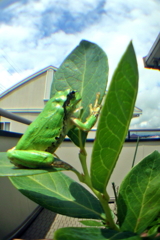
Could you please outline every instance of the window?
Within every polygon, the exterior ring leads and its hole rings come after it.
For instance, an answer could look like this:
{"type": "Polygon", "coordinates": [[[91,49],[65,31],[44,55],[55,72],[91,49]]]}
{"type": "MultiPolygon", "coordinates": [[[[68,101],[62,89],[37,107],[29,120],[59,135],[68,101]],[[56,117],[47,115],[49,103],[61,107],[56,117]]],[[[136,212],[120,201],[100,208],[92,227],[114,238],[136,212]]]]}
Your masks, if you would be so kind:
{"type": "Polygon", "coordinates": [[[0,122],[0,130],[10,131],[10,122],[0,122]]]}

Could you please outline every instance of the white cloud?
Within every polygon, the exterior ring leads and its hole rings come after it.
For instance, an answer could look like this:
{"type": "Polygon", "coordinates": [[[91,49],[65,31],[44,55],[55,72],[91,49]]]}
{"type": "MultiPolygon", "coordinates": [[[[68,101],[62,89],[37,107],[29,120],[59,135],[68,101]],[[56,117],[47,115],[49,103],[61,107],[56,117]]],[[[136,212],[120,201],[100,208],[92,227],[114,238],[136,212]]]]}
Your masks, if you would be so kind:
{"type": "Polygon", "coordinates": [[[159,87],[160,80],[158,71],[144,69],[142,58],[148,53],[159,32],[160,26],[159,18],[160,10],[160,2],[155,0],[146,0],[144,5],[144,0],[137,0],[133,1],[129,0],[125,2],[121,0],[98,1],[94,0],[84,0],[80,1],[76,0],[28,0],[25,4],[21,1],[17,1],[13,4],[11,4],[3,10],[0,19],[1,23],[0,28],[0,44],[1,48],[0,55],[0,84],[8,87],[37,71],[49,65],[58,66],[76,45],[83,39],[97,43],[108,54],[110,69],[110,78],[130,40],[133,40],[138,62],[140,79],[139,86],[139,92],[136,105],[144,111],[141,117],[132,121],[131,127],[138,127],[159,126],[158,120],[160,107],[159,92],[159,87]],[[151,113],[154,113],[154,117],[150,120],[151,113]]]}

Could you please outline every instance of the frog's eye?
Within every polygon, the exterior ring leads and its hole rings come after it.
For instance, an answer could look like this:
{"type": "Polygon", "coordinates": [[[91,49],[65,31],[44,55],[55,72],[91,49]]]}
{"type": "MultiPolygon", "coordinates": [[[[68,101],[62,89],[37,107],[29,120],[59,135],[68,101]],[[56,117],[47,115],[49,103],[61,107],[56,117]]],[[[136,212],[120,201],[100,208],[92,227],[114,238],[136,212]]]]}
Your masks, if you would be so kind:
{"type": "Polygon", "coordinates": [[[75,97],[75,95],[76,91],[71,91],[68,95],[69,99],[71,99],[75,97]]]}
{"type": "Polygon", "coordinates": [[[76,91],[71,91],[67,96],[67,100],[69,101],[74,98],[75,98],[75,95],[76,91]]]}
{"type": "Polygon", "coordinates": [[[67,96],[67,98],[64,104],[64,107],[68,106],[70,104],[71,100],[75,98],[75,95],[76,91],[71,91],[67,96]]]}

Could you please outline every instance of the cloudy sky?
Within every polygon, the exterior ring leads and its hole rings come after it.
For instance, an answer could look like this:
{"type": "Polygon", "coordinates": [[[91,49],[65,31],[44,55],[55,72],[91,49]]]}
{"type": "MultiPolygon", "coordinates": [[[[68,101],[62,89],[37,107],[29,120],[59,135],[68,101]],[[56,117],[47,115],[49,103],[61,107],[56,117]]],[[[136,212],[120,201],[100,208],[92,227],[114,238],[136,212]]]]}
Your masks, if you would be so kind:
{"type": "Polygon", "coordinates": [[[110,71],[110,80],[118,62],[130,40],[133,40],[138,62],[140,78],[139,91],[136,106],[143,110],[142,117],[132,120],[131,128],[155,128],[160,127],[160,71],[144,69],[142,57],[146,56],[160,31],[160,0],[101,0],[6,0],[0,0],[0,92],[13,85],[19,81],[41,69],[51,65],[58,67],[71,50],[77,46],[82,39],[84,39],[97,43],[107,54],[109,59],[110,71]]]}

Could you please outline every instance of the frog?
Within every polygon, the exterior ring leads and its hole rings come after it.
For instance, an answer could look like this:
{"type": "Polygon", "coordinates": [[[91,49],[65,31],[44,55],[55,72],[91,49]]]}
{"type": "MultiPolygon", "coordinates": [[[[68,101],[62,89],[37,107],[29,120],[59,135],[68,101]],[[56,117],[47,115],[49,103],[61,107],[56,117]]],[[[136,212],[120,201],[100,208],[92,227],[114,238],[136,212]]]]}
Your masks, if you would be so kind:
{"type": "Polygon", "coordinates": [[[89,106],[90,110],[90,114],[84,123],[78,118],[74,117],[74,113],[79,110],[78,105],[81,100],[81,97],[78,91],[70,89],[67,89],[63,91],[57,91],[53,97],[47,102],[43,110],[38,116],[28,127],[26,131],[20,139],[15,147],[12,148],[7,151],[7,156],[10,160],[16,167],[23,168],[46,168],[54,165],[55,156],[55,152],[59,146],[63,141],[69,130],[76,126],[80,129],[84,131],[88,131],[94,126],[101,107],[98,103],[99,95],[98,93],[93,107],[91,103],[89,106]]]}

